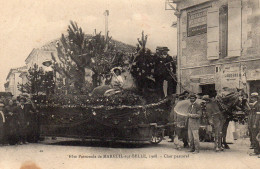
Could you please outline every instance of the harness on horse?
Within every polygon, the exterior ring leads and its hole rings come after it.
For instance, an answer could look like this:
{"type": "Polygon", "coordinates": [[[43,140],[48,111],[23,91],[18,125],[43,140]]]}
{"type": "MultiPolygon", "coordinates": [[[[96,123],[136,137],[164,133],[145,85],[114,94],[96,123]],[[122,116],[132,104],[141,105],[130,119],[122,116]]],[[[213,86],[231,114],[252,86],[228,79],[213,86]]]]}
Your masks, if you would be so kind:
{"type": "Polygon", "coordinates": [[[217,104],[219,105],[220,111],[221,111],[226,115],[227,115],[228,118],[233,118],[234,115],[232,113],[232,108],[235,107],[235,106],[239,99],[237,93],[230,93],[230,94],[223,97],[219,96],[217,96],[215,100],[216,100],[217,104]],[[228,100],[226,101],[223,100],[228,100]]]}

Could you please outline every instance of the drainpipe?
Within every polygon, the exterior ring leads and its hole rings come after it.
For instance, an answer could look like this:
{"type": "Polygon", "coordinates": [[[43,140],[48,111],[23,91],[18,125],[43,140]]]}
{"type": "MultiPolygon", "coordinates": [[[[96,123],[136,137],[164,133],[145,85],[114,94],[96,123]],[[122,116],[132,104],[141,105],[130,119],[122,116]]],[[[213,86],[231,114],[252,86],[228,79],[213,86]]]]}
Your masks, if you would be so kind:
{"type": "Polygon", "coordinates": [[[181,63],[180,54],[181,56],[180,47],[181,46],[180,43],[181,43],[180,38],[181,40],[180,36],[181,38],[180,31],[181,33],[180,28],[180,17],[181,13],[178,11],[177,11],[173,14],[175,14],[176,17],[177,15],[177,82],[178,80],[177,89],[177,93],[181,93],[182,92],[181,89],[181,63]]]}

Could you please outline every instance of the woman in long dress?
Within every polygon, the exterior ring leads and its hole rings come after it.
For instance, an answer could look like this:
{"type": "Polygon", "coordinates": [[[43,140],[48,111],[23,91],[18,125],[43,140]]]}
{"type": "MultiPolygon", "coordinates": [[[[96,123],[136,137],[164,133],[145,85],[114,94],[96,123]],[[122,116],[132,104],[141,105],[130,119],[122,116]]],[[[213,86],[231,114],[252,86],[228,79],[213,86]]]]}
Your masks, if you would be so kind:
{"type": "Polygon", "coordinates": [[[121,89],[123,87],[124,83],[124,81],[121,75],[121,69],[120,67],[116,67],[111,70],[112,76],[111,84],[112,88],[117,89],[121,89]]]}

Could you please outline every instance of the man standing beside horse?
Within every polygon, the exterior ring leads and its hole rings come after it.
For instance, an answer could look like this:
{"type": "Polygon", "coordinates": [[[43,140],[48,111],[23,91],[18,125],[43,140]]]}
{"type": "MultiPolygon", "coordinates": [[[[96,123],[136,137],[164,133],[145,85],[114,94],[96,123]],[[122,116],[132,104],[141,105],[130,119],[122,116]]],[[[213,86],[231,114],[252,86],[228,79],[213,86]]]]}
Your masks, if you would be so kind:
{"type": "Polygon", "coordinates": [[[188,135],[191,149],[190,152],[197,153],[199,153],[199,137],[200,119],[201,115],[202,117],[202,112],[201,107],[196,101],[197,98],[195,94],[191,94],[190,96],[190,100],[191,104],[188,109],[188,135]]]}
{"type": "Polygon", "coordinates": [[[251,156],[259,155],[260,153],[260,147],[257,138],[258,132],[259,134],[260,120],[260,104],[258,96],[258,93],[253,93],[252,92],[251,97],[252,102],[251,105],[251,123],[253,123],[248,125],[252,125],[251,131],[252,141],[252,145],[254,149],[254,152],[249,154],[251,156]]]}

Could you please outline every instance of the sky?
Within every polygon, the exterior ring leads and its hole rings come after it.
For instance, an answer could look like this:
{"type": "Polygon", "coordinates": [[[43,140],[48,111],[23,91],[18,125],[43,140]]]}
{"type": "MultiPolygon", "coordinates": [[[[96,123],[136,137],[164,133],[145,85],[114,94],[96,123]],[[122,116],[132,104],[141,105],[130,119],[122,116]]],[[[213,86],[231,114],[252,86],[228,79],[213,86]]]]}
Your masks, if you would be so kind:
{"type": "Polygon", "coordinates": [[[72,0],[22,0],[0,0],[0,4],[1,8],[0,13],[0,91],[4,91],[4,85],[8,73],[11,68],[16,68],[25,65],[25,60],[30,53],[34,48],[38,48],[51,41],[60,37],[63,32],[65,34],[70,21],[76,21],[86,34],[93,34],[95,29],[104,33],[105,27],[105,22],[104,11],[109,9],[108,29],[113,39],[121,41],[128,44],[135,45],[143,30],[148,37],[147,47],[154,51],[157,46],[167,46],[170,50],[170,55],[176,55],[177,51],[177,32],[176,28],[171,27],[172,23],[177,20],[173,10],[165,10],[165,0],[72,0]]]}

